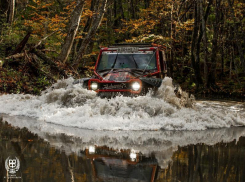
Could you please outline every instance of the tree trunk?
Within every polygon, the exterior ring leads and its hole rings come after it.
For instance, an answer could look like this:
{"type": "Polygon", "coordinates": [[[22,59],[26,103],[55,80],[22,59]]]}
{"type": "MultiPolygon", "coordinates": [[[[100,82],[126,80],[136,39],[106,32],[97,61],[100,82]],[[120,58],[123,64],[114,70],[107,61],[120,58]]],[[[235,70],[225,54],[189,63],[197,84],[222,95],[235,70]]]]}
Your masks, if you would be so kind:
{"type": "Polygon", "coordinates": [[[199,87],[199,86],[202,82],[202,80],[200,72],[199,62],[196,62],[195,55],[194,56],[194,51],[196,47],[197,38],[198,34],[199,24],[198,26],[199,14],[199,6],[198,8],[197,3],[194,3],[195,8],[195,12],[194,14],[195,18],[194,23],[194,27],[192,35],[191,53],[191,58],[192,68],[194,69],[195,77],[196,87],[198,91],[199,87]]]}
{"type": "MultiPolygon", "coordinates": [[[[229,73],[229,77],[231,80],[232,76],[232,70],[233,56],[233,51],[231,51],[230,54],[231,59],[230,60],[230,65],[229,69],[230,67],[229,73]]],[[[232,47],[231,49],[233,49],[232,47]]]]}
{"type": "Polygon", "coordinates": [[[224,75],[224,43],[222,43],[221,54],[221,76],[219,77],[223,77],[224,75]]]}
{"type": "Polygon", "coordinates": [[[170,62],[169,66],[170,70],[170,76],[173,77],[173,2],[171,6],[170,19],[171,23],[170,28],[170,47],[171,45],[170,52],[170,57],[169,62],[170,62]]]}
{"type": "Polygon", "coordinates": [[[55,63],[48,57],[43,53],[41,51],[34,49],[33,48],[30,52],[35,54],[35,55],[41,59],[46,63],[49,65],[50,65],[51,69],[56,71],[65,77],[67,77],[67,76],[64,70],[59,68],[56,64],[57,63],[55,63]]]}
{"type": "Polygon", "coordinates": [[[213,35],[212,46],[211,59],[208,68],[209,70],[208,77],[207,88],[216,87],[216,72],[217,56],[216,57],[218,50],[218,33],[219,29],[220,15],[220,6],[221,0],[216,0],[215,15],[215,19],[213,27],[213,35]]]}
{"type": "Polygon", "coordinates": [[[235,59],[233,58],[235,57],[234,50],[234,44],[233,47],[232,54],[232,58],[234,65],[234,69],[236,70],[234,70],[236,77],[237,81],[239,84],[240,88],[242,88],[242,85],[239,79],[238,72],[237,64],[235,59]]]}
{"type": "MultiPolygon", "coordinates": [[[[85,37],[89,30],[92,22],[92,18],[90,17],[88,17],[86,24],[83,30],[82,36],[85,37]]],[[[75,58],[74,56],[73,59],[74,61],[77,55],[78,49],[81,45],[84,39],[82,38],[80,39],[79,39],[77,43],[73,45],[77,47],[73,47],[74,49],[74,54],[75,58]]],[[[90,11],[93,12],[95,11],[95,8],[98,2],[98,0],[92,0],[91,3],[90,11]]]]}
{"type": "Polygon", "coordinates": [[[75,37],[77,33],[81,18],[81,14],[83,10],[84,6],[85,5],[84,0],[78,0],[78,2],[72,14],[70,22],[69,29],[67,35],[65,39],[65,41],[62,47],[61,53],[59,55],[57,59],[64,63],[66,62],[71,50],[75,37]]]}
{"type": "Polygon", "coordinates": [[[135,10],[135,6],[137,5],[134,4],[134,0],[130,0],[130,3],[131,7],[130,5],[131,18],[134,19],[136,18],[136,14],[135,16],[136,13],[135,10]]]}
{"type": "MultiPolygon", "coordinates": [[[[192,35],[191,51],[191,59],[192,67],[194,70],[195,71],[196,64],[195,63],[195,55],[194,57],[195,43],[197,38],[198,32],[197,16],[197,7],[196,2],[194,6],[195,6],[194,10],[195,8],[194,17],[194,25],[192,35]]],[[[197,77],[195,73],[196,83],[197,85],[197,77]]]]}
{"type": "Polygon", "coordinates": [[[10,26],[12,25],[14,18],[15,4],[15,0],[10,0],[9,3],[9,11],[8,22],[10,26]]]}
{"type": "MultiPolygon", "coordinates": [[[[95,35],[97,30],[99,27],[103,17],[107,3],[107,0],[99,0],[100,3],[99,4],[98,13],[94,13],[93,18],[92,16],[92,21],[91,26],[86,36],[83,41],[76,58],[73,65],[75,70],[76,69],[77,69],[79,65],[79,62],[80,64],[85,53],[87,47],[92,40],[92,39],[95,35]]],[[[85,64],[84,62],[83,65],[85,64]]]]}
{"type": "Polygon", "coordinates": [[[203,1],[201,0],[199,0],[200,9],[200,13],[202,22],[202,35],[200,32],[200,36],[201,38],[203,34],[204,55],[204,88],[207,88],[208,72],[207,64],[208,60],[208,55],[207,42],[206,27],[206,23],[208,15],[210,10],[210,6],[211,6],[213,0],[210,0],[208,4],[208,6],[206,10],[205,16],[204,17],[203,8],[203,1]]]}
{"type": "Polygon", "coordinates": [[[114,9],[113,7],[114,13],[114,27],[117,28],[118,28],[119,24],[119,21],[117,15],[117,0],[114,0],[114,9]]]}
{"type": "Polygon", "coordinates": [[[124,13],[122,0],[118,0],[118,3],[121,14],[121,19],[125,19],[124,13]]]}
{"type": "MultiPolygon", "coordinates": [[[[91,25],[92,19],[91,17],[88,17],[88,19],[84,28],[83,33],[87,33],[88,32],[91,25]]],[[[95,1],[99,1],[97,0],[92,0],[91,3],[90,11],[94,12],[96,4],[97,3],[99,3],[95,1]]]]}

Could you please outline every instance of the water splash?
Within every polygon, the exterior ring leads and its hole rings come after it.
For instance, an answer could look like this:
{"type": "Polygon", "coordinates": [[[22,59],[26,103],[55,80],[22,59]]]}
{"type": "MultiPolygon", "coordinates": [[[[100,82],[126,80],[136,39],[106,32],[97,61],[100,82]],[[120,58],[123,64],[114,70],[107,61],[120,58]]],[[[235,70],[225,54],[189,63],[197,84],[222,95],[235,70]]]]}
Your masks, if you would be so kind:
{"type": "Polygon", "coordinates": [[[11,95],[4,95],[0,97],[0,105],[5,107],[0,107],[0,113],[5,113],[13,115],[21,115],[34,117],[41,121],[62,125],[97,130],[186,130],[204,130],[210,128],[218,128],[236,126],[244,126],[245,122],[242,118],[244,117],[244,113],[239,111],[229,110],[228,108],[218,109],[210,105],[204,108],[202,104],[195,104],[194,97],[183,91],[179,88],[177,94],[175,92],[176,88],[173,86],[171,78],[165,78],[156,95],[150,93],[145,96],[133,97],[128,97],[118,96],[109,100],[97,97],[95,92],[83,89],[81,83],[73,85],[74,79],[70,77],[69,79],[61,80],[43,92],[41,96],[36,96],[19,94],[11,95]]]}
{"type": "Polygon", "coordinates": [[[177,86],[174,87],[173,84],[172,79],[168,77],[166,77],[163,81],[161,86],[158,90],[157,95],[157,97],[163,99],[167,102],[172,104],[179,108],[185,107],[194,108],[195,102],[195,97],[184,91],[182,91],[181,87],[177,86]]]}

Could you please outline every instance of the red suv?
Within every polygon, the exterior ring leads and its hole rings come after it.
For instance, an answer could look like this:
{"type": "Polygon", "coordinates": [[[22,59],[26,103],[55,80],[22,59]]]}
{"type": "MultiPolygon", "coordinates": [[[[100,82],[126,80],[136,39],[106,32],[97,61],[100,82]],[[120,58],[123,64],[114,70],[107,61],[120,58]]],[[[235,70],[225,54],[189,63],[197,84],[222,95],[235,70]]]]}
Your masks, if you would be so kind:
{"type": "Polygon", "coordinates": [[[165,57],[165,53],[161,47],[157,45],[145,44],[118,44],[105,48],[101,48],[95,67],[94,74],[93,78],[88,78],[84,79],[83,83],[83,87],[93,91],[97,92],[99,96],[104,97],[110,97],[115,95],[120,94],[128,96],[137,95],[142,95],[146,94],[149,89],[155,90],[161,86],[162,80],[165,76],[167,72],[167,66],[165,57]]]}

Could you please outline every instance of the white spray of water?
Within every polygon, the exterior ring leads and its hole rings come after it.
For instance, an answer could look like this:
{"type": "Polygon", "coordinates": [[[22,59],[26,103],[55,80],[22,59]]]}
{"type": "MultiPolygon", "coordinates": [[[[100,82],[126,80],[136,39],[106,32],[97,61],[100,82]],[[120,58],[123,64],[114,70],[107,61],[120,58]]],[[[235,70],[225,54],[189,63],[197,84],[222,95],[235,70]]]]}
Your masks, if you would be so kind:
{"type": "Polygon", "coordinates": [[[171,78],[165,78],[155,97],[148,93],[146,96],[132,97],[128,97],[118,96],[109,100],[97,97],[95,92],[83,89],[80,84],[73,85],[74,79],[70,78],[65,80],[61,80],[45,91],[39,96],[17,94],[13,95],[4,95],[0,97],[0,113],[4,113],[12,115],[22,115],[36,118],[40,121],[58,124],[60,125],[76,127],[97,130],[157,130],[161,129],[166,130],[204,130],[208,128],[218,128],[236,126],[245,126],[244,113],[233,111],[226,109],[218,109],[214,107],[204,107],[200,104],[195,106],[193,97],[184,92],[179,92],[178,98],[174,92],[171,78]]]}

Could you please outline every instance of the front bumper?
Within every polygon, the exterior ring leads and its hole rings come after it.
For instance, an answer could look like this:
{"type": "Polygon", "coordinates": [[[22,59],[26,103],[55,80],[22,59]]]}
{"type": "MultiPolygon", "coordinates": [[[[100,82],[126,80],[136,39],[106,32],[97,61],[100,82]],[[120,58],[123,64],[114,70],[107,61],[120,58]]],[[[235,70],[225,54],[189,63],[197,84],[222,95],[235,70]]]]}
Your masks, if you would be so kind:
{"type": "Polygon", "coordinates": [[[139,79],[132,79],[128,81],[124,82],[106,81],[102,81],[98,79],[90,79],[88,82],[88,88],[89,90],[93,90],[98,93],[98,94],[107,92],[114,93],[123,93],[127,95],[127,93],[130,94],[135,94],[137,95],[141,93],[143,89],[143,85],[141,80],[139,79]],[[134,90],[132,86],[132,85],[137,82],[140,85],[138,90],[134,90]],[[93,83],[97,83],[98,86],[97,89],[92,89],[92,87],[91,87],[93,83]]]}

